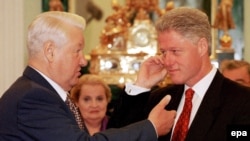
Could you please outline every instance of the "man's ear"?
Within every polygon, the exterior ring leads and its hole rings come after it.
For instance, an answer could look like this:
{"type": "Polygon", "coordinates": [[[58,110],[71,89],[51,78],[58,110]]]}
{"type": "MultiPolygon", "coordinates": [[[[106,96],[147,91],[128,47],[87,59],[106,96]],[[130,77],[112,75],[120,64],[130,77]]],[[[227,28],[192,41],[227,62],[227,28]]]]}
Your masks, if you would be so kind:
{"type": "Polygon", "coordinates": [[[49,62],[52,62],[54,58],[55,49],[55,45],[54,42],[50,41],[47,41],[44,45],[44,54],[46,58],[49,62]]]}
{"type": "Polygon", "coordinates": [[[206,39],[207,38],[201,38],[198,42],[198,44],[199,52],[201,56],[205,55],[208,51],[208,43],[206,39]]]}

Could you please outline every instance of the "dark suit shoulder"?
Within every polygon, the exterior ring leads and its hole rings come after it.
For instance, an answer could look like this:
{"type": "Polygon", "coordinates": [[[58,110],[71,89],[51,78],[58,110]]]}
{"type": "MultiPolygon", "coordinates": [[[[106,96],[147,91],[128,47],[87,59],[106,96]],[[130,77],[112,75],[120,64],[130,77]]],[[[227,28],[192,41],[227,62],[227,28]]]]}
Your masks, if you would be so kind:
{"type": "Polygon", "coordinates": [[[217,83],[217,85],[220,85],[216,88],[217,87],[212,87],[213,89],[217,89],[217,95],[220,95],[220,98],[222,101],[229,100],[233,102],[234,100],[236,103],[236,99],[238,101],[243,101],[250,100],[250,87],[247,87],[240,84],[227,78],[223,77],[221,83],[217,83]]]}

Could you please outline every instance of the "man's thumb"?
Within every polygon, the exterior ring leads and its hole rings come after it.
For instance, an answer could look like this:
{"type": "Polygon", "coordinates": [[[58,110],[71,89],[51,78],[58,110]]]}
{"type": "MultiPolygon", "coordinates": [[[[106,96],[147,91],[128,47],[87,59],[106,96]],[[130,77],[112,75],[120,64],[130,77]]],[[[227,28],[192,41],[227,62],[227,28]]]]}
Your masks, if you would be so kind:
{"type": "Polygon", "coordinates": [[[158,104],[158,106],[163,107],[161,108],[165,108],[165,107],[169,102],[171,100],[171,96],[169,95],[167,95],[163,98],[162,99],[158,104]]]}

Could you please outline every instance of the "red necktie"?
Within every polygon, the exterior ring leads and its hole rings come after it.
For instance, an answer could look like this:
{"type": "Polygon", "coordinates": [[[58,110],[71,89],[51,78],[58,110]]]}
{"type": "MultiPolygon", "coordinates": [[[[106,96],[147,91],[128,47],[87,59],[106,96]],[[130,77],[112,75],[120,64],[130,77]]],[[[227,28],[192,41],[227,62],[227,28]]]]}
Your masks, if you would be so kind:
{"type": "Polygon", "coordinates": [[[188,130],[188,128],[190,117],[192,106],[192,99],[194,92],[191,88],[190,88],[186,90],[185,97],[185,101],[184,105],[183,110],[176,124],[173,134],[172,141],[184,141],[186,137],[188,130]]]}

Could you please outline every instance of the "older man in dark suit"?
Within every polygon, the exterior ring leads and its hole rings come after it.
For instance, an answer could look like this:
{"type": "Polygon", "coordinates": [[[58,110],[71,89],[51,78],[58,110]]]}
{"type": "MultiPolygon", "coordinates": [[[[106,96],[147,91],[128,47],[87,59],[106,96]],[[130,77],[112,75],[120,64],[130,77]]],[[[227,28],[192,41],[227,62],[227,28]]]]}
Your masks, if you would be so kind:
{"type": "Polygon", "coordinates": [[[85,141],[89,140],[96,141],[129,141],[146,141],[157,140],[157,134],[160,135],[167,133],[173,124],[175,115],[175,111],[166,111],[164,108],[170,97],[166,97],[152,112],[149,116],[148,119],[121,129],[113,129],[105,132],[99,133],[91,137],[79,128],[73,114],[65,103],[68,91],[78,82],[78,78],[80,74],[81,67],[86,65],[87,62],[82,53],[84,42],[83,32],[85,25],[85,20],[80,16],[70,13],[53,11],[40,14],[30,25],[28,31],[28,39],[27,41],[29,57],[28,64],[23,74],[3,95],[0,100],[0,141],[85,141]],[[169,120],[165,121],[166,117],[169,120]]]}

